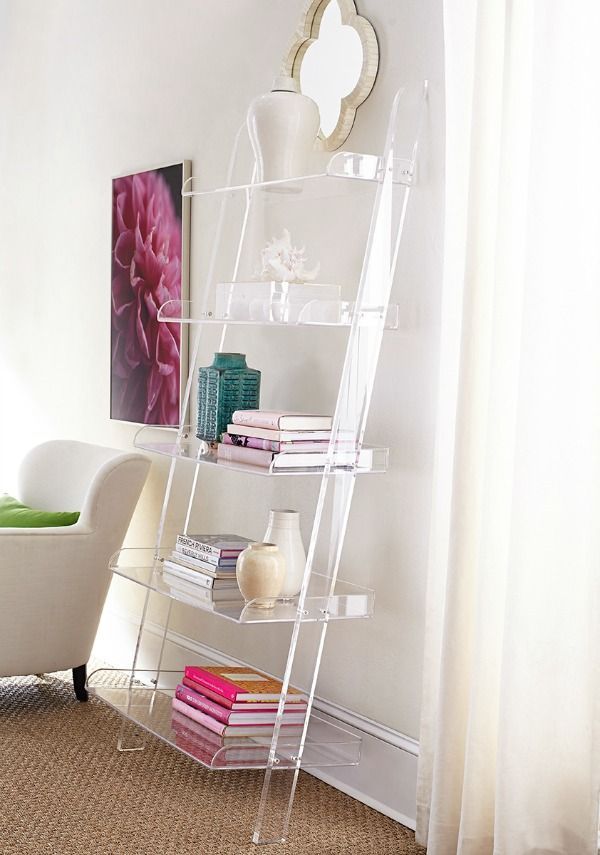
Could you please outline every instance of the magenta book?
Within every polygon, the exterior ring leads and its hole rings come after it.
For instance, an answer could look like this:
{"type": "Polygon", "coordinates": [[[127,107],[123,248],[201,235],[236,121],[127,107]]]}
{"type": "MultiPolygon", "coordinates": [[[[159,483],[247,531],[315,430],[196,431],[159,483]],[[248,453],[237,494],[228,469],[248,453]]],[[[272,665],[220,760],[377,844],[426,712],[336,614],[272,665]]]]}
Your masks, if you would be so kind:
{"type": "Polygon", "coordinates": [[[283,412],[260,410],[238,410],[233,413],[232,420],[233,424],[278,430],[330,430],[332,426],[332,418],[328,416],[308,414],[293,412],[283,412]]]}
{"type": "MultiPolygon", "coordinates": [[[[185,676],[231,701],[279,701],[282,685],[280,681],[266,675],[247,666],[229,666],[225,665],[200,667],[188,665],[185,669],[185,676]]],[[[306,701],[306,697],[297,689],[288,687],[287,702],[306,701]]]]}
{"type": "MultiPolygon", "coordinates": [[[[244,712],[250,710],[258,710],[261,712],[276,712],[278,708],[278,702],[249,702],[245,701],[233,702],[217,694],[206,687],[202,686],[194,680],[184,675],[182,684],[228,711],[232,710],[244,712]]],[[[306,709],[306,701],[301,701],[289,702],[289,698],[284,707],[284,712],[291,712],[302,711],[306,709]]]]}

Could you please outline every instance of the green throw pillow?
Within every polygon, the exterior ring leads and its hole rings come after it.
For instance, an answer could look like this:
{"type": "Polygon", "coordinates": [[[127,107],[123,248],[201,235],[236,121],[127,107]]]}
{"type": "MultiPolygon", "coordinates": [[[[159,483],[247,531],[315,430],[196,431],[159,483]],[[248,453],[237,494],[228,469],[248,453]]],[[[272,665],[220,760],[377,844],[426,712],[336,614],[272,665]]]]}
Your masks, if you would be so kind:
{"type": "Polygon", "coordinates": [[[55,512],[33,509],[21,503],[13,497],[3,493],[0,497],[0,527],[21,528],[68,526],[75,524],[80,516],[80,512],[55,512]]]}

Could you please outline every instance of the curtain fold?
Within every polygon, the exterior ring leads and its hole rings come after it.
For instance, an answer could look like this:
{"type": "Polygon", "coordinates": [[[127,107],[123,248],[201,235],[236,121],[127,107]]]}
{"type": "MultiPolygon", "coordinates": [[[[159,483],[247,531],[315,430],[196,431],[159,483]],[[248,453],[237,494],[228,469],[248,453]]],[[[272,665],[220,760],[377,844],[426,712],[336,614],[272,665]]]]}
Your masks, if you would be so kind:
{"type": "Polygon", "coordinates": [[[416,833],[431,855],[590,855],[597,852],[599,776],[598,729],[600,522],[600,110],[598,106],[600,11],[596,4],[524,0],[447,0],[444,11],[446,36],[447,205],[440,406],[430,564],[416,833]]]}

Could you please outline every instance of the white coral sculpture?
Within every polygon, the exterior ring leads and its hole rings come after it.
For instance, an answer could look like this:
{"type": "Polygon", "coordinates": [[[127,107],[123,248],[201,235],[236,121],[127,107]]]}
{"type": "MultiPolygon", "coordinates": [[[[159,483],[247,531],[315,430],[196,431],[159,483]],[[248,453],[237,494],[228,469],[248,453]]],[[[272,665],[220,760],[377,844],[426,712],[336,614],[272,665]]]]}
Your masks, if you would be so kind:
{"type": "Polygon", "coordinates": [[[261,259],[262,269],[257,273],[256,278],[262,281],[272,281],[298,283],[313,281],[319,272],[320,263],[310,270],[304,269],[307,259],[304,246],[299,249],[292,246],[290,231],[284,228],[282,238],[273,238],[261,252],[261,259]]]}

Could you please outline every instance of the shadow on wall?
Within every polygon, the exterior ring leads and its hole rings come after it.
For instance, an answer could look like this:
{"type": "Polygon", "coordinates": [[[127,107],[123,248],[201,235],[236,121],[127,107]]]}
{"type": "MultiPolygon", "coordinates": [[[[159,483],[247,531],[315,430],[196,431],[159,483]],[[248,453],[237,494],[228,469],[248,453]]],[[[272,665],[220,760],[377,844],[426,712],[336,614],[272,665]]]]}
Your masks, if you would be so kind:
{"type": "Polygon", "coordinates": [[[0,355],[0,388],[4,404],[2,408],[2,418],[0,422],[0,492],[16,493],[18,467],[26,452],[38,442],[44,434],[38,426],[40,416],[35,407],[27,385],[19,375],[18,369],[9,364],[5,356],[0,355]],[[15,422],[19,422],[18,438],[15,443],[15,422]]]}

